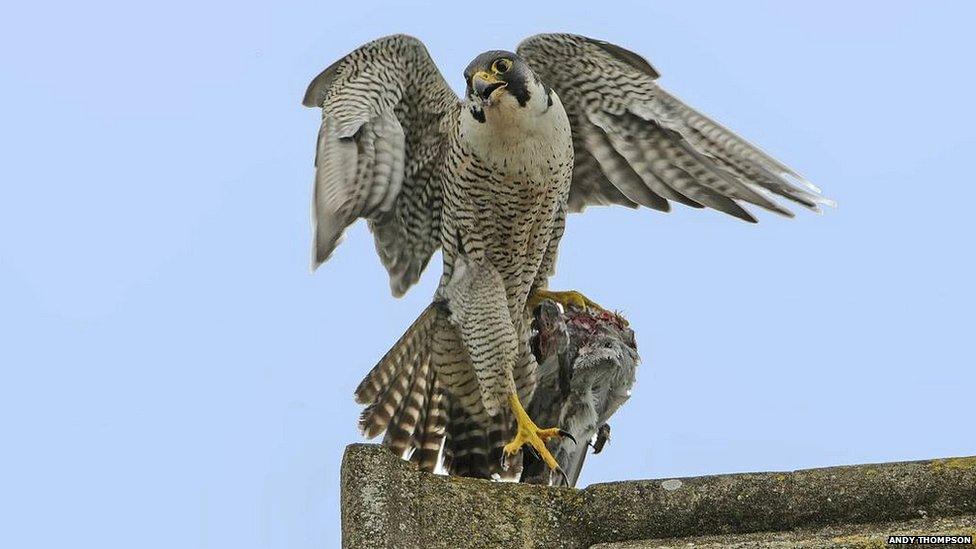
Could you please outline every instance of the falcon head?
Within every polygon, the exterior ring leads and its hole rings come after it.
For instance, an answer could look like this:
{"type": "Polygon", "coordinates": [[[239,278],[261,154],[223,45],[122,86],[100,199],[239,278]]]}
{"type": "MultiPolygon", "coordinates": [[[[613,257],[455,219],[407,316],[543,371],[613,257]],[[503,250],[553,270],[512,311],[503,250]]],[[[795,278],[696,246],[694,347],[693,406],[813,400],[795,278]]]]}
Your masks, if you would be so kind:
{"type": "Polygon", "coordinates": [[[492,50],[479,55],[465,68],[464,75],[467,86],[466,96],[476,116],[485,109],[505,105],[515,108],[525,108],[536,95],[541,95],[544,102],[549,90],[542,85],[538,78],[524,61],[515,53],[502,50],[492,50]]]}

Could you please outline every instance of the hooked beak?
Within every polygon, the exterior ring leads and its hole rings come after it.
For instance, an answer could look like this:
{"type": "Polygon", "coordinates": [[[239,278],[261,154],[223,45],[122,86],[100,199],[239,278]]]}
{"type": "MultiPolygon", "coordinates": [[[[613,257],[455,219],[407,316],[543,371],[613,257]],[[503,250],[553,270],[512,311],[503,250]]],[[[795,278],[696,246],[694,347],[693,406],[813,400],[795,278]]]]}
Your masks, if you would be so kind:
{"type": "Polygon", "coordinates": [[[497,90],[506,86],[507,83],[484,71],[480,71],[472,76],[471,83],[473,93],[487,103],[490,99],[492,94],[497,90]]]}

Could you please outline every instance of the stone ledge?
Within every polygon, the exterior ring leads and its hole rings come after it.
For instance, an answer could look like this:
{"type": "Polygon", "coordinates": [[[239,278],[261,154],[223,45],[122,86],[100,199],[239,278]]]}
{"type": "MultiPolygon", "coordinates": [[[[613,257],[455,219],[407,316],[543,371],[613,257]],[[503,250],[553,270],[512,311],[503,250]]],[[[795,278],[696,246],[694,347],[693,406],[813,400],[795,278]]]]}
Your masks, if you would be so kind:
{"type": "MultiPolygon", "coordinates": [[[[805,529],[815,533],[821,527],[942,519],[976,514],[976,457],[824,468],[780,473],[754,473],[660,480],[642,480],[591,485],[583,490],[502,483],[432,475],[413,470],[412,466],[378,445],[356,444],[347,447],[341,472],[343,546],[351,548],[559,547],[584,548],[603,543],[756,533],[785,533],[805,529]]],[[[640,545],[612,545],[603,547],[668,547],[670,545],[640,545]]],[[[713,543],[729,542],[727,538],[713,538],[713,543]]]]}
{"type": "Polygon", "coordinates": [[[887,543],[889,535],[966,535],[976,537],[976,515],[959,515],[937,519],[923,518],[907,521],[861,524],[845,524],[822,527],[817,529],[799,529],[787,532],[760,532],[756,533],[646,540],[595,544],[590,549],[686,549],[690,547],[697,549],[876,549],[893,547],[887,543]]]}

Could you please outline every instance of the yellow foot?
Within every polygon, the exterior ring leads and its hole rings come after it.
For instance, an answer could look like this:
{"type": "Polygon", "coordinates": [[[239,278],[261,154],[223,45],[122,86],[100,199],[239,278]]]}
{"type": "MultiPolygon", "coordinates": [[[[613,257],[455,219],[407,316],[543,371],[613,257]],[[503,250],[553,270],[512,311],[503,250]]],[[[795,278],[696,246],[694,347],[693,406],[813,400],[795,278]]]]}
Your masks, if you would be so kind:
{"type": "Polygon", "coordinates": [[[512,393],[509,398],[510,405],[515,416],[517,424],[515,437],[512,441],[504,446],[503,450],[506,457],[514,456],[526,444],[530,445],[551,470],[561,471],[557,462],[546,446],[545,441],[554,437],[567,437],[575,441],[570,434],[558,428],[541,429],[535,425],[519,401],[517,394],[512,393]]]}
{"type": "Polygon", "coordinates": [[[560,304],[564,307],[572,306],[582,309],[591,309],[602,312],[606,312],[606,309],[591,300],[581,293],[573,290],[567,291],[553,291],[545,289],[536,289],[530,294],[527,304],[529,309],[533,309],[546,298],[560,304]]]}

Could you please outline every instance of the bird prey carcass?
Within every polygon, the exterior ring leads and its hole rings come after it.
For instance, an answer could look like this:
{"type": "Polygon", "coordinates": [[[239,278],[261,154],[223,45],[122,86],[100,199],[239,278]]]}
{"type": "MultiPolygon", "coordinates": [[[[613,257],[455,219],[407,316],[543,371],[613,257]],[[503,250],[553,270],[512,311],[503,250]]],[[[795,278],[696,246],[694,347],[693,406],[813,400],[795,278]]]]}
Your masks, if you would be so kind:
{"type": "Polygon", "coordinates": [[[551,300],[544,300],[534,311],[532,346],[538,364],[536,389],[528,409],[530,417],[537,423],[558,424],[573,436],[547,443],[564,474],[552,477],[543,461],[530,454],[525,456],[520,481],[537,484],[564,484],[571,487],[576,485],[590,445],[595,453],[601,453],[610,433],[609,419],[630,397],[639,360],[634,332],[620,314],[569,307],[563,310],[551,300]]]}
{"type": "Polygon", "coordinates": [[[492,50],[477,56],[464,71],[466,94],[460,99],[451,90],[420,41],[404,34],[382,38],[360,47],[319,74],[309,86],[303,104],[323,108],[317,148],[314,200],[314,266],[329,258],[346,227],[360,218],[366,219],[396,297],[415,284],[437,248],[443,251],[443,273],[432,302],[356,388],[356,400],[366,406],[359,425],[367,438],[385,432],[384,443],[431,471],[441,462],[450,474],[510,478],[517,475],[521,446],[529,444],[552,470],[559,468],[544,441],[565,434],[557,427],[535,425],[525,410],[537,383],[537,364],[529,345],[531,310],[543,300],[598,309],[598,305],[576,291],[555,292],[547,289],[567,214],[592,205],[619,205],[668,211],[672,201],[694,208],[710,207],[749,222],[757,221],[742,205],[751,204],[787,216],[793,215],[775,200],[781,197],[816,211],[824,201],[800,176],[720,125],[681,102],[658,85],[658,72],[639,55],[607,42],[569,34],[541,34],[523,41],[515,52],[492,50]]]}

